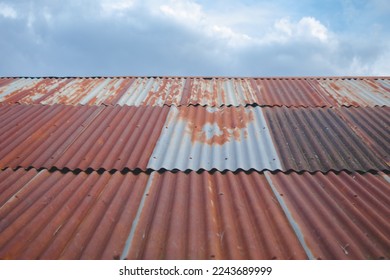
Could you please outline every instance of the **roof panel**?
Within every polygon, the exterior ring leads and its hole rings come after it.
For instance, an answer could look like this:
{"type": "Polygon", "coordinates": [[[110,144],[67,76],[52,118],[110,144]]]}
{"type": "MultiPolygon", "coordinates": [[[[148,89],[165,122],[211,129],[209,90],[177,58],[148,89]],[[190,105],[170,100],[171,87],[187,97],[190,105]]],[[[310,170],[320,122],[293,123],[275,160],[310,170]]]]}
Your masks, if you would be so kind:
{"type": "Polygon", "coordinates": [[[390,179],[383,173],[376,174],[316,173],[270,173],[246,172],[184,173],[158,172],[134,174],[104,173],[79,174],[19,169],[15,171],[8,169],[0,172],[0,258],[23,259],[114,259],[120,258],[139,259],[304,259],[308,257],[326,259],[390,259],[390,222],[387,218],[390,214],[390,179]]]}
{"type": "Polygon", "coordinates": [[[79,107],[59,105],[53,106],[31,105],[27,106],[19,105],[8,105],[2,107],[0,111],[1,118],[0,123],[0,168],[9,167],[22,167],[49,168],[53,167],[85,170],[89,168],[100,169],[145,169],[158,138],[169,109],[165,107],[106,107],[102,106],[96,107],[79,107]]]}
{"type": "Polygon", "coordinates": [[[75,175],[71,173],[63,174],[59,172],[50,173],[46,169],[39,172],[34,170],[26,171],[20,169],[16,171],[7,170],[0,173],[0,202],[0,259],[108,259],[119,258],[125,244],[127,236],[143,195],[148,175],[144,174],[135,175],[130,173],[125,175],[119,173],[112,175],[105,173],[100,175],[95,172],[88,174],[82,173],[75,175]],[[17,186],[12,182],[18,182],[17,186]]]}
{"type": "Polygon", "coordinates": [[[351,108],[347,110],[344,108],[339,108],[337,112],[347,123],[350,128],[373,150],[390,166],[390,107],[383,107],[381,108],[351,108]]]}
{"type": "Polygon", "coordinates": [[[389,77],[375,78],[370,77],[362,78],[231,78],[216,77],[212,78],[192,77],[103,77],[101,78],[28,78],[2,79],[0,86],[0,102],[9,103],[36,104],[95,105],[105,104],[109,105],[152,106],[174,105],[179,106],[197,105],[218,107],[223,106],[244,106],[250,104],[257,104],[263,106],[327,107],[332,106],[390,106],[389,77]]]}
{"type": "Polygon", "coordinates": [[[258,79],[252,80],[252,84],[257,91],[259,102],[257,103],[272,106],[290,106],[317,107],[332,106],[336,105],[330,98],[325,95],[322,89],[315,80],[297,79],[278,79],[258,79]]]}
{"type": "Polygon", "coordinates": [[[329,97],[337,101],[338,105],[351,106],[390,106],[390,93],[382,88],[377,86],[375,82],[371,80],[367,79],[323,79],[318,81],[320,84],[326,91],[329,95],[329,97]]]}
{"type": "MultiPolygon", "coordinates": [[[[350,125],[340,118],[335,109],[325,108],[276,108],[262,108],[284,171],[290,170],[301,171],[319,171],[326,172],[330,170],[353,170],[357,171],[380,170],[388,170],[389,166],[384,159],[378,154],[350,128],[350,125]]],[[[340,108],[340,110],[350,111],[350,108],[340,108]]],[[[369,119],[372,116],[368,113],[364,115],[369,119]]],[[[385,139],[384,141],[390,146],[389,139],[385,139]]],[[[361,108],[362,115],[366,109],[361,108]]]]}
{"type": "Polygon", "coordinates": [[[315,258],[322,259],[390,259],[390,223],[388,218],[390,214],[390,183],[384,179],[385,174],[375,175],[367,173],[363,175],[355,174],[348,174],[343,172],[339,174],[331,173],[326,174],[318,173],[312,175],[305,173],[300,175],[295,173],[285,174],[281,173],[273,174],[267,172],[267,177],[270,183],[274,187],[279,198],[286,203],[288,210],[299,226],[300,231],[315,258]]]}
{"type": "Polygon", "coordinates": [[[223,174],[217,172],[213,174],[205,172],[198,174],[194,172],[188,173],[171,173],[167,172],[161,175],[153,172],[154,177],[133,235],[130,240],[130,245],[127,256],[128,259],[306,259],[306,255],[292,229],[267,184],[264,176],[257,173],[249,175],[242,172],[236,175],[230,172],[223,174]]]}
{"type": "Polygon", "coordinates": [[[162,169],[197,170],[201,169],[208,170],[216,169],[223,170],[251,169],[262,170],[266,169],[273,170],[282,168],[264,118],[261,108],[243,107],[236,108],[228,107],[219,108],[189,107],[171,107],[166,123],[148,164],[148,168],[156,170],[162,169]]]}

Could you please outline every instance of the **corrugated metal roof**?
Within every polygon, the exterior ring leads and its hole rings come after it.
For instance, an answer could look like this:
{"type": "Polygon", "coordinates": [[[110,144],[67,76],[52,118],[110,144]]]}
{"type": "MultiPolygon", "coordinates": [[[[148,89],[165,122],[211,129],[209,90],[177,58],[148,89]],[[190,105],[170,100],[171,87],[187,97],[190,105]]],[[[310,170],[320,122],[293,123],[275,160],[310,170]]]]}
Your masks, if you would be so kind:
{"type": "Polygon", "coordinates": [[[376,82],[375,80],[366,79],[362,80],[348,79],[339,79],[335,80],[331,79],[326,79],[318,81],[328,94],[330,98],[335,99],[339,105],[352,106],[390,106],[390,98],[389,91],[380,86],[384,83],[380,82],[376,82]]]}
{"type": "Polygon", "coordinates": [[[148,164],[148,168],[156,170],[163,169],[170,170],[175,169],[182,170],[210,170],[214,169],[234,171],[238,169],[248,170],[252,169],[261,170],[267,169],[271,170],[282,169],[281,165],[265,120],[261,108],[243,107],[236,108],[228,107],[221,108],[185,107],[171,107],[166,123],[148,164]]]}
{"type": "Polygon", "coordinates": [[[253,259],[390,259],[390,254],[390,114],[390,77],[239,78],[229,77],[111,77],[72,78],[0,78],[0,258],[23,259],[253,259]]]}
{"type": "Polygon", "coordinates": [[[61,105],[46,106],[38,105],[9,105],[0,107],[0,168],[9,167],[15,168],[20,167],[51,168],[51,167],[86,170],[90,168],[96,170],[103,169],[110,170],[114,169],[121,170],[125,168],[132,169],[141,169],[145,170],[169,110],[168,107],[127,107],[82,106],[78,107],[61,105]]]}
{"type": "Polygon", "coordinates": [[[55,104],[76,105],[99,105],[103,104],[112,105],[147,106],[179,105],[226,106],[244,106],[250,104],[257,104],[263,106],[286,106],[309,107],[340,106],[390,106],[389,77],[360,79],[350,78],[221,78],[181,77],[107,77],[105,78],[44,78],[30,79],[26,78],[4,79],[0,86],[0,102],[8,103],[35,104],[51,105],[55,104]]]}
{"type": "Polygon", "coordinates": [[[7,170],[0,173],[0,259],[108,259],[119,258],[125,245],[126,240],[144,193],[147,181],[149,176],[141,173],[136,175],[131,173],[124,175],[117,173],[111,176],[108,172],[100,175],[95,172],[88,174],[82,173],[75,175],[71,173],[49,172],[45,169],[39,172],[35,170],[25,171],[21,169],[15,171],[7,170]]]}
{"type": "MultiPolygon", "coordinates": [[[[327,108],[262,108],[277,151],[284,170],[304,171],[305,170],[310,171],[349,170],[363,171],[376,170],[388,170],[390,166],[386,162],[387,156],[376,153],[363,139],[350,128],[350,124],[346,122],[339,116],[338,112],[350,113],[354,114],[355,110],[348,108],[339,108],[338,110],[327,108]]],[[[384,121],[387,127],[390,122],[388,108],[376,108],[377,112],[382,113],[384,121]]],[[[360,108],[359,112],[369,121],[375,122],[375,119],[371,119],[373,116],[367,108],[360,108]]],[[[389,144],[389,138],[385,139],[382,138],[382,133],[376,134],[374,134],[365,137],[374,139],[374,141],[383,141],[389,144]]],[[[366,134],[363,127],[362,128],[362,133],[366,134]]]]}
{"type": "Polygon", "coordinates": [[[92,169],[119,170],[127,169],[180,170],[254,170],[312,171],[347,170],[354,171],[385,170],[389,169],[389,138],[386,129],[390,123],[389,108],[376,108],[375,112],[369,108],[341,108],[337,109],[323,108],[296,108],[224,107],[219,108],[201,107],[153,107],[87,106],[79,107],[60,105],[47,106],[37,105],[2,105],[0,111],[0,168],[36,167],[82,170],[92,169]],[[364,124],[359,128],[350,128],[348,116],[359,116],[367,122],[377,123],[367,133],[364,124]]]}
{"type": "Polygon", "coordinates": [[[283,200],[299,228],[315,258],[322,259],[390,259],[390,177],[384,174],[375,175],[367,173],[363,175],[343,173],[337,174],[331,172],[327,174],[317,173],[315,175],[290,173],[291,174],[278,173],[273,175],[267,172],[268,181],[276,190],[277,195],[283,200]]]}
{"type": "Polygon", "coordinates": [[[303,259],[307,258],[336,259],[369,259],[390,258],[389,220],[390,210],[390,180],[386,174],[348,174],[344,172],[323,174],[295,173],[285,174],[230,172],[201,173],[191,172],[138,174],[104,173],[79,174],[19,169],[15,171],[8,169],[0,172],[0,258],[23,259],[114,259],[118,258],[139,259],[303,259]]]}

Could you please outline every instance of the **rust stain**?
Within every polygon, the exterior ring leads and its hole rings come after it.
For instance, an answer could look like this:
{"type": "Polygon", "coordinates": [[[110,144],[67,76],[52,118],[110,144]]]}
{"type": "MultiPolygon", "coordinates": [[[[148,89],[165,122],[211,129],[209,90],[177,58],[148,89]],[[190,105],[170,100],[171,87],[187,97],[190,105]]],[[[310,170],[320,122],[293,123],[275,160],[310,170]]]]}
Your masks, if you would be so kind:
{"type": "Polygon", "coordinates": [[[151,89],[148,94],[143,103],[149,105],[157,105],[160,99],[165,101],[165,97],[168,90],[167,88],[169,84],[168,83],[168,79],[156,79],[154,82],[154,84],[158,83],[158,87],[156,91],[154,91],[153,86],[151,89]]]}
{"type": "Polygon", "coordinates": [[[179,119],[187,123],[186,132],[191,135],[191,143],[199,142],[211,145],[215,144],[222,145],[232,140],[236,141],[240,141],[241,137],[241,132],[243,132],[243,137],[247,138],[247,133],[246,129],[250,123],[255,119],[252,111],[248,111],[241,107],[230,110],[230,108],[218,109],[214,111],[211,111],[205,108],[204,109],[202,118],[193,118],[191,112],[193,108],[185,107],[180,109],[179,119]],[[232,113],[234,113],[234,117],[232,113]]]}
{"type": "Polygon", "coordinates": [[[116,90],[113,86],[110,91],[114,94],[109,94],[105,101],[103,102],[104,104],[115,105],[130,87],[133,83],[135,80],[135,78],[129,78],[131,79],[126,79],[123,81],[121,83],[117,89],[116,90]]]}

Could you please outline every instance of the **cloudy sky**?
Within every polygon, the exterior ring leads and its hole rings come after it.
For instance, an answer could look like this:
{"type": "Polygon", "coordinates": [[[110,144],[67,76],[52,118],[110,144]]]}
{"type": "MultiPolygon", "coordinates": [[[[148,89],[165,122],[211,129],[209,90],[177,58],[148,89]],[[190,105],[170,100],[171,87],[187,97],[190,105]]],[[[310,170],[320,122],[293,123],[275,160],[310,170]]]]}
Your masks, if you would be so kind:
{"type": "Polygon", "coordinates": [[[2,57],[0,61],[0,76],[108,76],[141,75],[150,76],[169,75],[192,76],[287,76],[340,75],[390,75],[390,1],[386,0],[266,0],[212,0],[34,0],[0,0],[0,49],[2,57]]]}

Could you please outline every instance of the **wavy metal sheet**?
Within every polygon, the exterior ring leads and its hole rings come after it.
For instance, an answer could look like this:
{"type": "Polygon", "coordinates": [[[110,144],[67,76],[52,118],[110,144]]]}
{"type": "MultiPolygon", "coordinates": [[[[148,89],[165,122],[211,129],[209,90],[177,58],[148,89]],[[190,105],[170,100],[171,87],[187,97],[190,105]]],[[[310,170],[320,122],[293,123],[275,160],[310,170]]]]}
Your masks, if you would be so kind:
{"type": "Polygon", "coordinates": [[[261,108],[243,107],[235,108],[231,107],[215,108],[194,107],[171,107],[166,123],[148,164],[148,168],[156,170],[163,169],[170,170],[175,169],[182,170],[210,170],[214,169],[234,171],[238,169],[248,170],[252,169],[261,170],[276,170],[282,168],[266,123],[261,108]]]}
{"type": "Polygon", "coordinates": [[[278,204],[263,175],[255,173],[249,175],[242,172],[235,174],[228,172],[224,174],[217,172],[212,174],[205,172],[200,174],[193,172],[188,174],[180,172],[176,173],[166,172],[162,174],[154,173],[146,200],[129,241],[129,248],[124,256],[129,259],[303,259],[307,257],[285,216],[281,208],[278,204]]]}
{"type": "Polygon", "coordinates": [[[78,174],[55,172],[51,173],[46,170],[38,172],[34,170],[26,171],[21,169],[14,171],[8,169],[0,172],[0,259],[118,259],[122,252],[145,190],[148,175],[142,173],[137,175],[129,173],[125,175],[118,173],[111,175],[107,172],[100,175],[95,172],[88,174],[82,173],[78,174]]]}
{"type": "Polygon", "coordinates": [[[390,106],[389,78],[265,78],[231,78],[159,77],[107,77],[105,78],[28,78],[0,79],[0,102],[7,103],[35,104],[96,105],[102,105],[156,106],[171,105],[180,106],[197,105],[218,107],[223,106],[244,106],[250,104],[257,104],[263,106],[323,107],[336,106],[390,106]]]}
{"type": "MultiPolygon", "coordinates": [[[[388,170],[389,166],[384,159],[378,154],[358,135],[350,127],[349,123],[345,122],[339,115],[335,109],[325,108],[262,108],[266,120],[276,149],[283,167],[283,171],[293,170],[296,171],[319,171],[326,172],[330,170],[353,170],[358,171],[381,170],[388,170]]],[[[361,108],[361,112],[368,120],[372,116],[368,113],[364,113],[366,109],[361,108]]],[[[349,111],[351,108],[340,108],[339,111],[349,111]]],[[[388,138],[383,140],[390,146],[390,139],[388,138]]],[[[370,121],[375,122],[375,118],[370,121]]]]}
{"type": "Polygon", "coordinates": [[[387,90],[385,90],[377,84],[374,80],[366,79],[321,79],[317,81],[325,90],[329,95],[329,97],[334,99],[339,105],[350,106],[390,106],[390,92],[387,90]]]}
{"type": "Polygon", "coordinates": [[[281,173],[273,174],[267,172],[266,176],[270,184],[274,189],[278,199],[285,203],[288,213],[297,224],[298,228],[314,257],[318,259],[390,259],[390,178],[384,174],[375,175],[367,173],[363,175],[343,173],[337,174],[331,172],[326,174],[317,173],[313,176],[307,173],[301,174],[292,173],[288,174],[281,173]]]}
{"type": "Polygon", "coordinates": [[[390,259],[390,206],[390,178],[383,173],[377,174],[318,173],[286,174],[279,172],[274,174],[218,172],[186,173],[157,172],[136,174],[104,173],[79,174],[19,169],[15,171],[8,169],[0,172],[0,259],[240,259],[390,259]]]}
{"type": "Polygon", "coordinates": [[[125,168],[132,169],[145,169],[167,116],[169,107],[106,107],[102,106],[96,107],[55,105],[51,106],[33,105],[8,105],[2,107],[0,111],[0,168],[9,167],[15,168],[20,167],[50,168],[52,167],[85,170],[89,168],[97,170],[102,168],[108,170],[114,169],[121,170],[125,168]]]}
{"type": "Polygon", "coordinates": [[[137,175],[116,173],[112,175],[105,173],[78,174],[42,171],[7,170],[0,173],[0,259],[111,259],[115,258],[158,259],[304,259],[306,256],[284,214],[267,185],[264,176],[257,174],[253,176],[243,173],[236,175],[230,173],[224,174],[194,173],[154,173],[150,176],[142,173],[137,175]]]}
{"type": "Polygon", "coordinates": [[[328,97],[319,85],[316,80],[295,78],[285,79],[269,78],[271,79],[255,79],[251,81],[254,89],[257,90],[258,104],[263,104],[271,106],[283,106],[306,107],[318,107],[333,106],[337,105],[332,99],[328,97]]]}
{"type": "Polygon", "coordinates": [[[347,110],[344,107],[337,110],[338,114],[344,119],[352,130],[374,151],[390,166],[390,107],[383,107],[381,108],[351,108],[347,110]]]}

